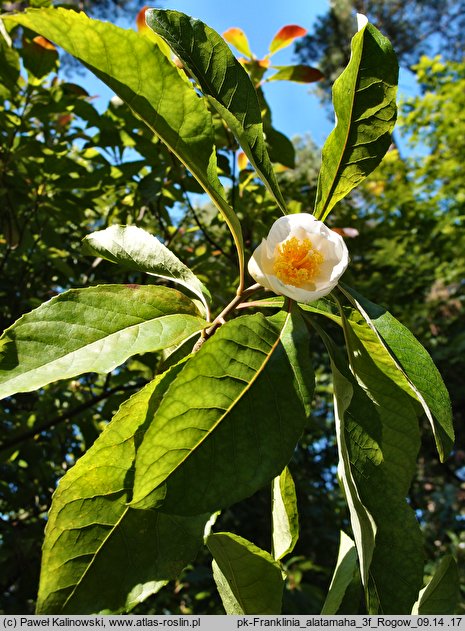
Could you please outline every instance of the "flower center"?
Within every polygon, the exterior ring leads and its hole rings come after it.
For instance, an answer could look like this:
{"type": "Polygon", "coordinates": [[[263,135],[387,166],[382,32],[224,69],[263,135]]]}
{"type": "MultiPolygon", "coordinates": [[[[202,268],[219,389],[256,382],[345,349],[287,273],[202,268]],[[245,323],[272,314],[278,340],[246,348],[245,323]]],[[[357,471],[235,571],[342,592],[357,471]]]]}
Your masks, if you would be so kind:
{"type": "Polygon", "coordinates": [[[277,278],[285,284],[299,287],[314,280],[324,259],[323,255],[319,252],[313,249],[311,241],[307,238],[300,240],[295,237],[291,238],[278,246],[276,255],[273,267],[273,271],[277,278]]]}

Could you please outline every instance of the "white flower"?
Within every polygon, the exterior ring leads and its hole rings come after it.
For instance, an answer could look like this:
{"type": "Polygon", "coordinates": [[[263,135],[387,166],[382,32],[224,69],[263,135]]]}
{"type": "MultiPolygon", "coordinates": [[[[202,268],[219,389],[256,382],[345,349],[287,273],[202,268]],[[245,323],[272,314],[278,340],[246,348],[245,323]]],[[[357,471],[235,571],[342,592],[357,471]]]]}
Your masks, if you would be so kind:
{"type": "Polygon", "coordinates": [[[268,236],[257,248],[249,261],[248,268],[250,275],[261,285],[277,294],[286,296],[298,302],[311,303],[332,291],[347,267],[349,260],[348,250],[342,237],[309,214],[301,213],[281,217],[272,226],[268,236]]]}

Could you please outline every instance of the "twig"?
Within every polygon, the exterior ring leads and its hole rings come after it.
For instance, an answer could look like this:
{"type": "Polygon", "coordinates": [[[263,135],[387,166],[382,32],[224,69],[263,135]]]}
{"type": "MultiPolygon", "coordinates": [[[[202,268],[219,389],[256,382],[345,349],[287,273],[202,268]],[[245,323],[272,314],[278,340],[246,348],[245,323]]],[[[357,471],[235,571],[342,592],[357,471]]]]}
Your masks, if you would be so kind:
{"type": "Polygon", "coordinates": [[[44,431],[61,423],[67,421],[115,393],[121,393],[133,390],[139,386],[133,386],[115,387],[81,404],[70,410],[65,414],[60,414],[38,427],[34,427],[27,431],[19,435],[13,437],[0,443],[0,451],[4,451],[37,435],[44,431]]]}

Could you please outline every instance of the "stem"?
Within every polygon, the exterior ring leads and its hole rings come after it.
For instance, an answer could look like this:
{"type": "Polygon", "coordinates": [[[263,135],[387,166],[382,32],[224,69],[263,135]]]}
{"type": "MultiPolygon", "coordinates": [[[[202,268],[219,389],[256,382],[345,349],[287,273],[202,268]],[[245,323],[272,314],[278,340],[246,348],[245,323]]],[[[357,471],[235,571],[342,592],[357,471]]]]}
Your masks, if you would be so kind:
{"type": "Polygon", "coordinates": [[[116,393],[121,393],[133,390],[139,386],[135,386],[116,387],[106,391],[99,395],[90,399],[70,410],[65,414],[60,414],[38,427],[34,427],[27,431],[8,440],[3,441],[0,445],[0,452],[7,450],[39,434],[44,431],[61,423],[67,421],[101,401],[116,393]]]}
{"type": "Polygon", "coordinates": [[[237,308],[243,301],[247,297],[255,292],[262,287],[259,283],[257,283],[237,294],[234,298],[222,311],[215,319],[210,327],[204,331],[204,338],[207,339],[215,332],[217,328],[223,324],[226,316],[231,312],[237,308]]]}

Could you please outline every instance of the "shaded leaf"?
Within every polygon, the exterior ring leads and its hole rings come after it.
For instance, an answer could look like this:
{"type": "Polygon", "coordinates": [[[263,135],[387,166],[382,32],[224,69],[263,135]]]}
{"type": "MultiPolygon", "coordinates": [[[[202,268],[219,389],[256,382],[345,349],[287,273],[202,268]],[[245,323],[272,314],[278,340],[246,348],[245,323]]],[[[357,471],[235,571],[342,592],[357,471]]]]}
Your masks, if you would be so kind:
{"type": "Polygon", "coordinates": [[[422,406],[431,425],[440,457],[443,462],[452,448],[454,441],[454,432],[450,398],[441,376],[429,354],[408,329],[395,318],[385,309],[371,302],[352,289],[344,285],[341,289],[357,308],[383,345],[392,356],[396,364],[403,372],[415,396],[422,406]]]}
{"type": "Polygon", "coordinates": [[[425,588],[420,591],[418,600],[414,605],[412,609],[412,614],[422,615],[447,614],[454,614],[460,597],[460,584],[457,564],[455,560],[452,556],[446,556],[440,562],[432,578],[425,588]]]}
{"type": "Polygon", "coordinates": [[[231,533],[213,533],[207,540],[207,545],[214,558],[213,565],[213,572],[215,581],[227,614],[231,615],[246,614],[281,614],[281,604],[284,585],[284,579],[280,566],[271,555],[243,538],[231,533]]]}
{"type": "Polygon", "coordinates": [[[137,453],[133,506],[142,508],[159,507],[166,511],[187,514],[218,510],[252,494],[266,484],[286,466],[306,423],[313,390],[314,377],[308,358],[308,332],[298,313],[294,311],[267,318],[260,314],[240,317],[223,325],[188,362],[165,396],[137,453]]]}
{"type": "Polygon", "coordinates": [[[291,169],[295,167],[295,149],[291,140],[286,136],[272,127],[266,128],[266,140],[270,158],[273,163],[278,163],[286,167],[291,169]]]}
{"type": "Polygon", "coordinates": [[[298,539],[299,533],[299,521],[298,516],[297,501],[294,482],[287,466],[281,474],[274,479],[272,485],[272,527],[273,555],[275,559],[279,560],[288,554],[292,552],[298,539]]]}
{"type": "Polygon", "coordinates": [[[325,143],[322,154],[322,165],[319,176],[317,195],[315,203],[315,217],[323,221],[337,202],[343,198],[369,174],[381,161],[391,142],[390,134],[394,126],[396,118],[396,96],[398,73],[398,67],[395,54],[388,40],[371,24],[367,24],[352,40],[352,50],[350,62],[333,86],[333,102],[337,121],[336,126],[325,143]]]}
{"type": "Polygon", "coordinates": [[[0,97],[3,99],[8,99],[11,92],[15,92],[18,88],[17,84],[20,74],[20,59],[17,51],[12,48],[10,39],[0,19],[0,97]]]}
{"type": "Polygon", "coordinates": [[[4,332],[0,340],[0,398],[19,392],[29,392],[54,381],[79,375],[85,372],[109,372],[135,354],[163,349],[180,343],[202,329],[206,323],[199,317],[193,302],[176,290],[155,286],[143,286],[108,285],[68,291],[54,298],[22,317],[4,332]]]}
{"type": "Polygon", "coordinates": [[[273,69],[278,71],[266,80],[269,81],[281,80],[290,81],[301,83],[309,83],[316,82],[322,79],[324,76],[321,71],[316,68],[311,67],[307,65],[291,65],[287,66],[273,66],[273,69]]]}
{"type": "MultiPolygon", "coordinates": [[[[357,553],[355,545],[352,539],[341,530],[340,537],[340,542],[338,556],[336,565],[331,582],[323,607],[321,611],[321,615],[334,615],[338,613],[348,590],[353,581],[359,578],[357,553]]],[[[358,609],[354,612],[358,613],[358,609]]]]}
{"type": "MultiPolygon", "coordinates": [[[[339,460],[338,467],[338,477],[348,505],[352,529],[358,553],[362,583],[367,589],[369,573],[375,547],[375,541],[377,526],[373,516],[361,497],[357,484],[356,474],[351,459],[351,434],[357,421],[358,415],[362,411],[362,418],[375,416],[375,411],[370,400],[357,385],[350,373],[342,354],[334,345],[331,339],[323,331],[319,330],[330,356],[333,379],[334,399],[334,411],[339,460]],[[351,423],[353,417],[355,423],[351,423]]],[[[382,459],[377,442],[369,434],[363,437],[362,449],[377,466],[381,463],[382,459]]]]}
{"type": "Polygon", "coordinates": [[[203,541],[203,530],[209,515],[199,515],[188,518],[163,514],[153,511],[135,511],[127,506],[131,492],[135,452],[153,412],[169,384],[179,371],[178,367],[159,376],[122,405],[111,422],[84,456],[62,478],[54,495],[46,529],[37,612],[44,613],[117,613],[128,610],[161,587],[168,580],[174,578],[195,556],[203,541]],[[109,577],[119,577],[116,581],[109,577]]]}
{"type": "Polygon", "coordinates": [[[146,22],[158,34],[164,38],[200,86],[201,90],[231,129],[248,158],[284,213],[286,209],[266,148],[259,104],[255,89],[248,75],[219,34],[199,20],[194,19],[180,12],[166,10],[152,9],[147,12],[146,22]]]}
{"type": "Polygon", "coordinates": [[[253,57],[248,40],[243,30],[236,27],[232,27],[223,33],[223,37],[226,41],[234,46],[240,53],[244,55],[250,59],[253,57]]]}
{"type": "Polygon", "coordinates": [[[241,226],[235,214],[225,199],[224,191],[218,179],[211,116],[203,100],[199,98],[193,87],[163,53],[148,38],[133,31],[120,28],[112,24],[90,19],[84,13],[60,9],[31,9],[22,14],[9,15],[4,18],[34,30],[63,48],[82,62],[125,101],[128,105],[168,147],[192,173],[223,215],[231,231],[237,248],[240,268],[244,267],[241,226]]]}
{"type": "Polygon", "coordinates": [[[208,303],[211,299],[209,291],[190,269],[185,265],[165,246],[155,237],[143,230],[135,226],[122,226],[114,225],[104,230],[95,232],[87,236],[83,241],[85,252],[105,259],[115,263],[123,264],[131,269],[140,271],[179,283],[197,295],[203,303],[208,313],[208,303]]]}
{"type": "MultiPolygon", "coordinates": [[[[342,311],[343,325],[351,367],[334,346],[330,351],[334,375],[335,399],[345,397],[345,413],[339,416],[345,442],[341,441],[341,446],[346,449],[350,472],[358,497],[370,515],[373,525],[374,545],[370,533],[368,541],[372,559],[368,567],[361,559],[361,576],[367,592],[367,606],[370,613],[397,614],[409,613],[416,598],[423,574],[423,546],[421,532],[413,511],[407,503],[406,498],[416,467],[416,459],[419,448],[419,429],[416,411],[412,404],[412,399],[379,369],[351,329],[342,311]],[[338,382],[342,382],[344,390],[341,397],[338,382]],[[397,589],[400,581],[403,590],[397,589]]],[[[354,532],[359,558],[363,558],[363,531],[361,539],[354,532]]]]}
{"type": "Polygon", "coordinates": [[[273,38],[269,47],[269,51],[270,55],[290,45],[296,38],[302,37],[308,33],[306,29],[297,25],[286,25],[279,30],[277,34],[273,38]]]}

